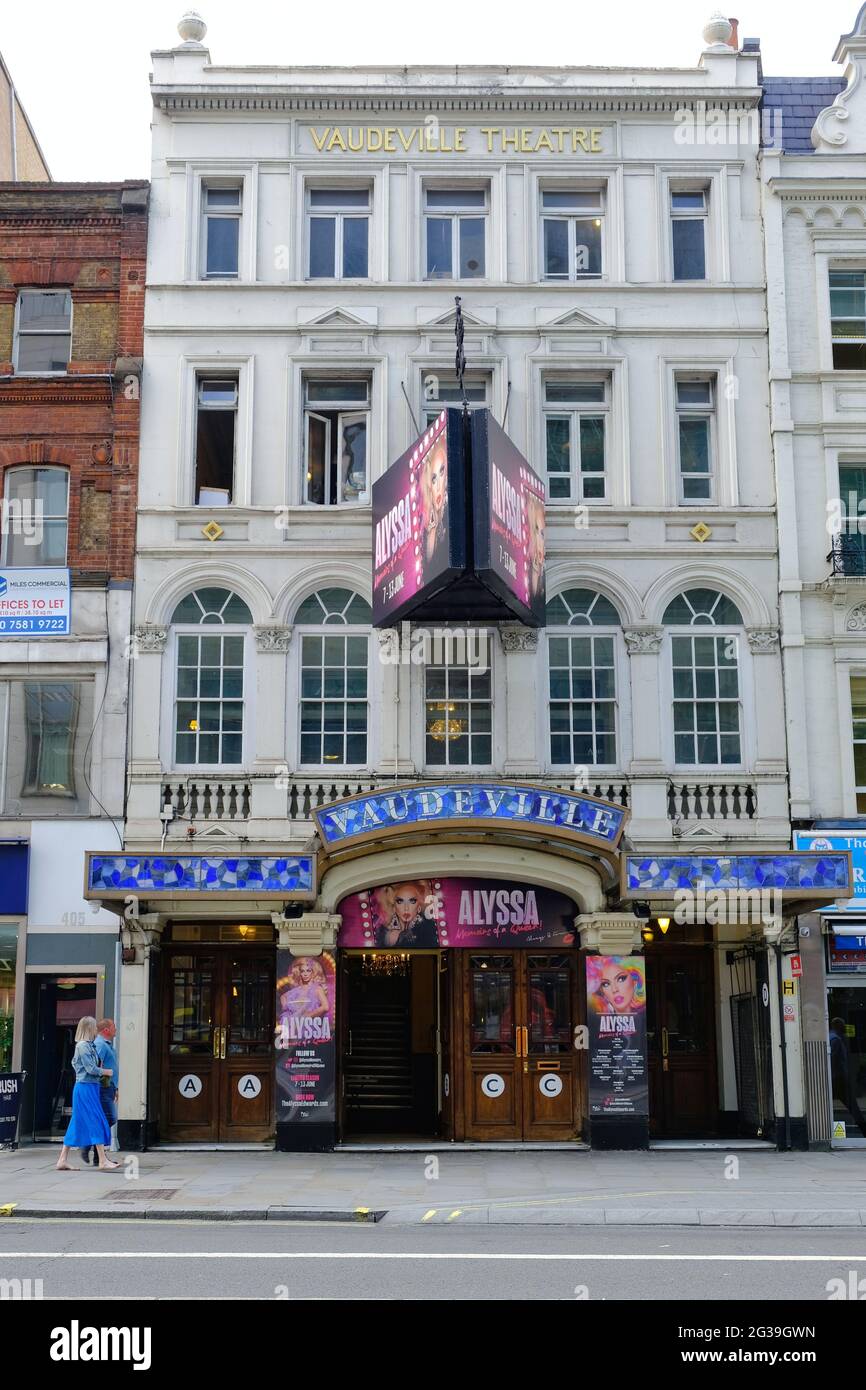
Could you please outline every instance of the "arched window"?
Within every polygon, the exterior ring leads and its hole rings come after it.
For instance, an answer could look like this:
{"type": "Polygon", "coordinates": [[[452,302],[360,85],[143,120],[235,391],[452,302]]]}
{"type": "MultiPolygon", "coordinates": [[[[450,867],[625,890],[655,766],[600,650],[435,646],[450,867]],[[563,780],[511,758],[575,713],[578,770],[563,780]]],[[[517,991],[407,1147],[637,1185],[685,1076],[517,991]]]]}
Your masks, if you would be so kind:
{"type": "Polygon", "coordinates": [[[188,594],[175,608],[171,622],[176,631],[176,678],[174,755],[177,765],[204,766],[237,766],[243,762],[245,631],[253,621],[247,604],[228,589],[208,586],[188,594]],[[219,627],[221,631],[195,631],[204,627],[219,627]]]}
{"type": "Polygon", "coordinates": [[[619,615],[611,602],[595,590],[576,588],[567,590],[551,599],[547,605],[546,615],[549,631],[547,640],[550,737],[551,766],[613,766],[617,763],[616,714],[616,630],[620,625],[619,615]],[[573,629],[569,632],[557,632],[556,629],[573,629]]]}
{"type": "Polygon", "coordinates": [[[690,589],[677,596],[665,610],[663,623],[674,630],[671,636],[675,763],[685,766],[713,766],[740,765],[742,758],[741,679],[739,665],[740,630],[743,625],[739,608],[728,598],[714,589],[690,589]],[[676,632],[678,628],[694,628],[698,626],[716,628],[715,632],[702,634],[676,632]]]}
{"type": "Polygon", "coordinates": [[[363,766],[368,760],[368,670],[369,628],[372,618],[370,604],[350,589],[333,587],[317,591],[302,602],[295,616],[296,624],[304,629],[300,636],[300,764],[311,767],[363,766]]]}
{"type": "Polygon", "coordinates": [[[7,470],[4,476],[2,508],[3,562],[6,566],[37,567],[64,566],[67,560],[68,494],[69,474],[64,467],[16,467],[7,470]]]}

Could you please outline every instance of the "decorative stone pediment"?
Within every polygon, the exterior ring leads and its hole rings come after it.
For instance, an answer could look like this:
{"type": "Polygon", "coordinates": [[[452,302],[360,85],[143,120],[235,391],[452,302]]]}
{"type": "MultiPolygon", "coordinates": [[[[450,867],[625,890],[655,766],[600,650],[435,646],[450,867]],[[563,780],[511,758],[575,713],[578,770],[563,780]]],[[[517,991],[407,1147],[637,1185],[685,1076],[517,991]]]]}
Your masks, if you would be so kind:
{"type": "MultiPolygon", "coordinates": [[[[419,309],[417,320],[419,326],[429,329],[438,327],[453,329],[457,310],[453,305],[443,311],[419,309]]],[[[479,309],[476,305],[475,309],[469,309],[462,305],[462,316],[464,324],[467,328],[479,328],[488,330],[496,326],[496,308],[479,309]]]]}
{"type": "Polygon", "coordinates": [[[841,36],[833,60],[844,65],[845,87],[837,96],[831,106],[825,108],[818,114],[811,132],[812,143],[817,153],[866,154],[866,47],[866,5],[862,5],[851,33],[841,36]]]}
{"type": "Polygon", "coordinates": [[[600,330],[610,333],[615,327],[615,322],[603,320],[582,309],[571,308],[565,312],[553,313],[548,308],[537,308],[536,313],[536,323],[539,328],[546,331],[575,330],[587,329],[596,332],[600,330]]]}
{"type": "Polygon", "coordinates": [[[298,308],[297,323],[307,329],[314,328],[346,328],[354,330],[362,329],[366,331],[378,324],[378,309],[374,306],[369,308],[365,306],[350,310],[342,306],[331,306],[325,309],[319,308],[304,309],[298,308]]]}

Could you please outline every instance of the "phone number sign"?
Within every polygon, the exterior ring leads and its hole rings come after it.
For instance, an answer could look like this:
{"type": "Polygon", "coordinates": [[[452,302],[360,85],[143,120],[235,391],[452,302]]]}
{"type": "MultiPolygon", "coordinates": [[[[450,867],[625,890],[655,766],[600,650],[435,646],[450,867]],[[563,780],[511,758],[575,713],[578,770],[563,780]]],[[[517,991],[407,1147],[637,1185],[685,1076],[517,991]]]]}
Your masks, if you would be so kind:
{"type": "Polygon", "coordinates": [[[68,568],[0,568],[0,636],[68,635],[70,631],[70,572],[68,568]]]}

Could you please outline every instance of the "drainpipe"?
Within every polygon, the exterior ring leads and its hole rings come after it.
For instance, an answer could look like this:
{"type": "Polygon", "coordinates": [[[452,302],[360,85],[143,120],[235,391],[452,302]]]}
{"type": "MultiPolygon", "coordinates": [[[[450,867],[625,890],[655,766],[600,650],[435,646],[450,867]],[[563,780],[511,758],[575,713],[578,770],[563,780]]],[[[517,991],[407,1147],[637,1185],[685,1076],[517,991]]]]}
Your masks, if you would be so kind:
{"type": "Polygon", "coordinates": [[[784,1120],[784,1152],[791,1151],[791,1125],[789,1099],[788,1066],[784,1008],[782,970],[782,951],[781,942],[777,941],[775,945],[777,984],[777,996],[779,1019],[782,1072],[784,1120]]]}
{"type": "Polygon", "coordinates": [[[17,182],[18,177],[17,170],[17,151],[16,108],[17,104],[15,89],[10,77],[9,82],[10,104],[11,159],[11,169],[12,181],[17,182]]]}

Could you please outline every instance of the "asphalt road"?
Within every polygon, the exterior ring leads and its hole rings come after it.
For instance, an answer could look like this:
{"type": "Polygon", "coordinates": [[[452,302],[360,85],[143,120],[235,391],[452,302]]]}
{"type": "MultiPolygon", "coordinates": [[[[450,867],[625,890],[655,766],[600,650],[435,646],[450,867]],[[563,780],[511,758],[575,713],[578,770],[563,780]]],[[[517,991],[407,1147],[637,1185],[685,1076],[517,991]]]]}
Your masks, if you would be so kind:
{"type": "Polygon", "coordinates": [[[828,1301],[828,1281],[841,1279],[849,1291],[862,1278],[866,1298],[866,1231],[788,1229],[605,1228],[450,1226],[411,1227],[325,1224],[9,1220],[0,1220],[0,1298],[4,1280],[41,1280],[42,1299],[80,1298],[84,1289],[99,1288],[99,1299],[230,1299],[469,1301],[496,1300],[683,1300],[828,1301]]]}

